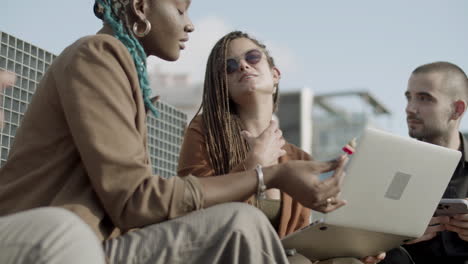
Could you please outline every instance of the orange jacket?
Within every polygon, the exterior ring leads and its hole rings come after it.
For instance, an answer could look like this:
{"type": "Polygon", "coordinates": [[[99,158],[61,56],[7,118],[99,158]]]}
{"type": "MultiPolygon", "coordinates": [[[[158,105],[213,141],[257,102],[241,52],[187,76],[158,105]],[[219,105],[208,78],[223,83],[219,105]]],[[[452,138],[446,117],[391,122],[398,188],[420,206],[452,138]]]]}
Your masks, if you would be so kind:
{"type": "MultiPolygon", "coordinates": [[[[211,165],[205,143],[204,130],[203,122],[201,116],[197,116],[190,124],[186,131],[179,158],[178,171],[178,176],[193,175],[199,177],[203,177],[216,175],[211,165]]],[[[277,231],[280,238],[297,230],[309,224],[311,210],[303,206],[298,202],[293,200],[288,194],[281,192],[281,215],[279,228],[277,231]]],[[[279,164],[290,160],[312,160],[311,156],[292,144],[286,143],[283,149],[288,153],[279,159],[279,164]]]]}

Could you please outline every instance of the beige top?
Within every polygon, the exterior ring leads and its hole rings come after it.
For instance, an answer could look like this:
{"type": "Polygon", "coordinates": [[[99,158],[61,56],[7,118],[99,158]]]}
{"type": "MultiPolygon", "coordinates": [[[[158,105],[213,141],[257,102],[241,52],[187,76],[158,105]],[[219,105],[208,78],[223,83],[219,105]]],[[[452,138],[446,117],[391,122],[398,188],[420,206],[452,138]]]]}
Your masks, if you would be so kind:
{"type": "Polygon", "coordinates": [[[203,197],[198,179],[192,176],[183,178],[173,177],[168,180],[152,175],[147,148],[146,114],[133,59],[124,45],[113,36],[99,34],[82,38],[67,48],[56,59],[42,80],[18,130],[6,164],[0,170],[0,216],[32,208],[44,206],[59,206],[73,211],[92,227],[101,239],[114,237],[125,231],[164,221],[203,207],[203,197]]]}

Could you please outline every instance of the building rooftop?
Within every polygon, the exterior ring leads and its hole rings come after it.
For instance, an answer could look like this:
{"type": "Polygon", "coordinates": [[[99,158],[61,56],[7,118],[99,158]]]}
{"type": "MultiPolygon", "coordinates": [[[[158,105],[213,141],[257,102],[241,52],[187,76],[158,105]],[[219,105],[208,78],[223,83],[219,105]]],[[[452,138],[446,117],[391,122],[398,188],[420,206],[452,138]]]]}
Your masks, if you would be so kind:
{"type": "Polygon", "coordinates": [[[345,91],[341,92],[337,92],[320,94],[315,95],[314,100],[314,104],[320,107],[324,110],[330,114],[337,115],[342,115],[347,111],[344,107],[333,103],[333,100],[343,98],[353,98],[351,97],[357,98],[363,103],[370,107],[375,115],[391,115],[391,112],[380,102],[367,91],[345,91]]]}

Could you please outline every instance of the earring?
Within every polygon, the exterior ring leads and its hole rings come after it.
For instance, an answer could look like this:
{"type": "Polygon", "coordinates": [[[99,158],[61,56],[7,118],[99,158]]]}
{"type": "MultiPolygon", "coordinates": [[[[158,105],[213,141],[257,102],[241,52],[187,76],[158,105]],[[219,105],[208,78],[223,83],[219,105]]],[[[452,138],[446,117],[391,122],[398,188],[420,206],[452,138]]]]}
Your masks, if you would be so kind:
{"type": "Polygon", "coordinates": [[[145,18],[143,21],[145,25],[145,30],[142,32],[141,33],[138,29],[138,22],[135,22],[133,25],[133,29],[132,27],[133,32],[136,36],[141,38],[144,37],[150,32],[151,28],[151,23],[145,18]]]}

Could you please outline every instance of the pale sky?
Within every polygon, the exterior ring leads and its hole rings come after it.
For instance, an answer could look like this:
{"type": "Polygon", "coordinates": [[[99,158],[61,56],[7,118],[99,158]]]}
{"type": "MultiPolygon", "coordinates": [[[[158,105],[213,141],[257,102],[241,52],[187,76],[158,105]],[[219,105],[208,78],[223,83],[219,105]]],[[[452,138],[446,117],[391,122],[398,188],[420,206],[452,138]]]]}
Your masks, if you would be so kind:
{"type": "MultiPolygon", "coordinates": [[[[398,0],[386,1],[370,0],[336,1],[301,0],[285,1],[263,0],[193,0],[189,11],[196,28],[180,60],[172,63],[164,63],[156,59],[150,60],[151,67],[166,72],[189,72],[193,80],[201,81],[204,75],[204,69],[208,53],[215,41],[230,30],[238,29],[248,32],[268,45],[282,72],[281,87],[283,91],[309,87],[316,93],[361,89],[369,91],[393,113],[390,128],[394,133],[406,135],[404,108],[406,103],[403,95],[410,72],[419,65],[440,60],[453,62],[468,72],[468,0],[398,0]]],[[[91,11],[94,0],[2,0],[2,14],[0,18],[0,30],[18,37],[57,54],[79,37],[95,33],[101,24],[91,11]]],[[[466,116],[461,129],[468,130],[468,120],[466,116]]]]}

